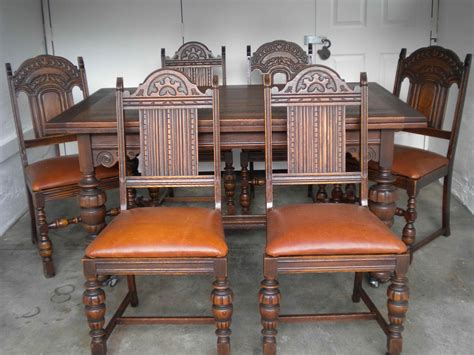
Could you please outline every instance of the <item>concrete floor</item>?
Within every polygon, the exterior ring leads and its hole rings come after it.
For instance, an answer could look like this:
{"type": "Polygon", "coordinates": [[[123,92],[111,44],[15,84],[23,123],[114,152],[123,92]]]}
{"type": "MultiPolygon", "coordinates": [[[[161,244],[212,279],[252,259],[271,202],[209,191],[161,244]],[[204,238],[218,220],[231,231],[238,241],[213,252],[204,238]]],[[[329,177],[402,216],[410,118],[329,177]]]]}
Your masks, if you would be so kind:
{"type": "MultiPolygon", "coordinates": [[[[89,354],[89,336],[81,299],[83,280],[80,260],[90,239],[79,226],[51,232],[57,276],[48,280],[43,277],[36,249],[30,242],[29,216],[25,214],[0,240],[0,354],[89,354]]],[[[404,333],[404,354],[474,354],[474,349],[474,275],[473,240],[474,218],[459,202],[452,199],[452,236],[448,239],[441,237],[417,253],[409,273],[411,292],[410,305],[404,333]]],[[[230,251],[230,279],[235,295],[231,340],[234,354],[260,354],[260,330],[257,295],[262,269],[262,255],[265,234],[263,230],[231,231],[226,233],[230,251]]],[[[374,321],[338,323],[283,324],[279,326],[278,344],[279,354],[385,354],[385,336],[374,321]]],[[[215,339],[213,327],[207,325],[185,326],[119,326],[109,340],[108,347],[111,354],[215,354],[215,339]]],[[[211,279],[204,277],[140,277],[137,281],[141,306],[129,312],[139,314],[209,314],[209,296],[211,279]]],[[[329,275],[286,276],[281,278],[282,312],[321,312],[363,310],[363,306],[351,304],[352,274],[329,275]]],[[[420,235],[426,234],[437,225],[440,213],[441,187],[435,185],[425,189],[420,196],[418,207],[419,217],[417,228],[420,235]]],[[[305,200],[305,191],[302,187],[277,191],[277,204],[305,200]]],[[[126,283],[121,281],[115,288],[106,287],[108,311],[115,308],[125,292],[126,283]]],[[[59,214],[75,212],[73,199],[65,202],[53,203],[47,211],[50,219],[59,214]]],[[[366,288],[379,308],[385,311],[385,284],[378,289],[366,288]]],[[[257,198],[260,204],[256,209],[263,209],[262,188],[258,188],[257,198]]],[[[394,228],[399,234],[402,224],[399,218],[394,228]]],[[[114,195],[109,198],[113,205],[118,200],[114,195]]],[[[400,192],[401,203],[405,203],[404,193],[400,192]]]]}

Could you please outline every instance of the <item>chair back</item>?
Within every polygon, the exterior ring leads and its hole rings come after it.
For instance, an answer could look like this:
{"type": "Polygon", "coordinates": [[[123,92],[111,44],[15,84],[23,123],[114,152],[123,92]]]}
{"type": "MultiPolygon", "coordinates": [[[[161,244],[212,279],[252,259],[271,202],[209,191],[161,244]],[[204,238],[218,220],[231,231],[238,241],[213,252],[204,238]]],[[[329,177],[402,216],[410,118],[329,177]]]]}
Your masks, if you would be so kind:
{"type": "Polygon", "coordinates": [[[127,208],[127,188],[174,187],[214,187],[215,208],[221,210],[220,142],[219,104],[218,77],[214,76],[214,83],[212,88],[203,93],[189,79],[186,75],[179,71],[168,69],[162,69],[152,72],[139,87],[132,93],[124,91],[122,78],[117,78],[117,117],[119,156],[120,201],[122,210],[127,208]],[[198,109],[213,108],[213,129],[214,175],[199,175],[198,156],[198,109]],[[127,176],[126,161],[126,150],[124,114],[128,110],[139,110],[140,148],[142,159],[142,169],[141,176],[127,176]]]}
{"type": "Polygon", "coordinates": [[[453,51],[437,46],[431,46],[418,49],[406,58],[406,48],[402,49],[399,58],[394,87],[394,95],[399,96],[403,80],[407,78],[409,82],[409,88],[407,100],[408,104],[424,114],[428,120],[428,128],[412,130],[410,132],[451,140],[448,150],[449,160],[454,153],[460,125],[466,92],[471,60],[471,54],[467,54],[464,64],[453,51]],[[454,84],[459,87],[452,127],[450,131],[443,130],[446,109],[450,87],[454,84]]]}
{"type": "Polygon", "coordinates": [[[198,86],[212,86],[213,82],[214,68],[218,67],[222,67],[222,80],[224,87],[226,84],[226,57],[225,46],[221,46],[221,56],[215,57],[206,45],[196,41],[192,41],[183,44],[176,52],[172,58],[167,57],[164,48],[161,49],[161,54],[162,68],[167,68],[180,71],[186,74],[192,82],[198,86]]]}
{"type": "MultiPolygon", "coordinates": [[[[284,74],[286,77],[286,81],[292,80],[296,75],[300,71],[311,64],[311,57],[296,43],[283,40],[274,40],[276,41],[266,43],[262,45],[251,55],[251,50],[250,46],[247,46],[247,53],[249,68],[248,79],[250,85],[250,75],[254,70],[258,70],[263,74],[269,74],[273,82],[274,76],[278,73],[284,74]]],[[[309,51],[312,52],[312,48],[310,44],[309,51]]]]}
{"type": "Polygon", "coordinates": [[[73,88],[78,87],[82,92],[85,99],[89,94],[83,58],[78,56],[78,67],[63,57],[48,55],[40,55],[23,62],[13,74],[10,63],[6,63],[6,69],[13,113],[17,134],[20,144],[20,152],[24,166],[27,164],[27,160],[25,142],[18,103],[18,92],[23,92],[27,94],[35,136],[39,138],[45,137],[45,124],[51,119],[74,105],[73,88]]]}
{"type": "Polygon", "coordinates": [[[270,74],[264,74],[265,134],[266,206],[268,211],[273,208],[273,185],[339,184],[350,183],[360,184],[360,198],[362,206],[367,206],[368,190],[367,166],[368,156],[368,140],[367,81],[365,72],[360,74],[360,87],[352,88],[347,85],[333,69],[319,65],[311,65],[299,73],[280,90],[276,87],[271,88],[272,82],[270,74]],[[288,168],[287,173],[273,173],[272,164],[272,107],[287,107],[287,140],[288,168]],[[347,172],[345,159],[346,153],[346,106],[360,106],[360,172],[347,172]]]}

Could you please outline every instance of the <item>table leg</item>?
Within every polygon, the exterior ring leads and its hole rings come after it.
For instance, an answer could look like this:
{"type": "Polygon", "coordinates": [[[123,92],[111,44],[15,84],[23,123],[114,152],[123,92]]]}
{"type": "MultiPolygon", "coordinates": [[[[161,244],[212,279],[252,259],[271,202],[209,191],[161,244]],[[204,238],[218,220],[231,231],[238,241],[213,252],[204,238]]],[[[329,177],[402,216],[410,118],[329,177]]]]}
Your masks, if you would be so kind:
{"type": "Polygon", "coordinates": [[[79,204],[81,209],[80,213],[82,224],[87,231],[92,234],[97,234],[104,228],[105,224],[106,209],[105,205],[106,201],[106,194],[102,190],[98,188],[98,181],[95,176],[95,171],[93,161],[90,135],[86,134],[80,134],[78,138],[79,158],[80,170],[82,173],[83,177],[79,184],[81,190],[79,196],[79,204]]]}
{"type": "MultiPolygon", "coordinates": [[[[394,185],[395,177],[391,174],[391,170],[393,161],[394,141],[394,130],[381,130],[381,141],[379,159],[379,169],[378,174],[375,178],[376,183],[369,190],[369,209],[382,220],[388,227],[392,226],[396,210],[396,203],[398,196],[394,185]]],[[[370,273],[369,280],[373,286],[377,287],[379,283],[388,282],[391,277],[390,273],[380,272],[382,273],[370,273]]]]}
{"type": "Polygon", "coordinates": [[[242,214],[249,214],[250,208],[251,198],[249,192],[249,183],[248,156],[247,152],[242,151],[240,156],[241,164],[241,188],[240,201],[242,212],[242,214]]]}
{"type": "Polygon", "coordinates": [[[233,166],[233,156],[232,151],[223,153],[225,157],[224,180],[224,186],[226,199],[227,209],[227,215],[235,215],[235,206],[234,199],[236,184],[236,177],[235,170],[233,166]]]}

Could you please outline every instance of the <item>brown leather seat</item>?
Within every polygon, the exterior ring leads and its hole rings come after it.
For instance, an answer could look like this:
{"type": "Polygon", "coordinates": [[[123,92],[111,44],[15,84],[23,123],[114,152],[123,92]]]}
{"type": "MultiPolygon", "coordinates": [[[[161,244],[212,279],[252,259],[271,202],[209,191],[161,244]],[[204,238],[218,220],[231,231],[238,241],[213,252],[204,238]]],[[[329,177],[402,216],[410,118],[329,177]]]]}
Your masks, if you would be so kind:
{"type": "MultiPolygon", "coordinates": [[[[71,155],[67,156],[63,156],[47,159],[28,165],[25,170],[27,180],[34,192],[68,185],[78,184],[82,177],[79,166],[79,159],[77,155],[71,155]]],[[[96,168],[96,178],[101,179],[118,176],[118,170],[117,166],[110,168],[100,166],[96,168]]]]}
{"type": "Polygon", "coordinates": [[[180,257],[226,257],[228,249],[225,240],[221,212],[205,208],[187,207],[152,207],[148,208],[140,208],[123,211],[116,217],[112,221],[88,247],[85,253],[88,258],[108,258],[123,257],[127,258],[180,257]]]}
{"type": "Polygon", "coordinates": [[[418,179],[428,174],[433,171],[448,165],[449,161],[446,157],[426,150],[400,145],[395,145],[394,150],[394,159],[392,169],[392,173],[414,179],[418,179]]]}
{"type": "Polygon", "coordinates": [[[358,205],[340,204],[299,204],[284,206],[270,211],[267,215],[267,241],[266,254],[272,256],[336,255],[375,254],[398,254],[406,252],[406,246],[391,230],[368,209],[358,205]]]}

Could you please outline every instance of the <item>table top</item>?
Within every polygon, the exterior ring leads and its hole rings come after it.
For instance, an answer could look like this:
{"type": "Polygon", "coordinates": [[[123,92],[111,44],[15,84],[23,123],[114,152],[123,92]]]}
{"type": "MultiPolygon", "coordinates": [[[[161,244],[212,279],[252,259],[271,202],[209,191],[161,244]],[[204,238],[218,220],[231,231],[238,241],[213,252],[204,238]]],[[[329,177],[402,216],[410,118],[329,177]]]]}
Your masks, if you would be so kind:
{"type": "MultiPolygon", "coordinates": [[[[47,134],[90,134],[117,133],[116,120],[115,89],[105,88],[97,91],[84,100],[70,108],[47,123],[45,129],[47,134]]],[[[247,132],[251,133],[264,132],[263,85],[229,85],[220,87],[220,106],[221,134],[240,132],[247,132]]],[[[422,114],[405,103],[377,83],[369,83],[368,101],[369,129],[387,129],[400,130],[410,128],[426,128],[426,119],[422,114]]],[[[274,131],[286,132],[286,110],[282,108],[274,108],[273,115],[273,127],[274,131]]],[[[199,110],[199,133],[212,132],[212,114],[210,110],[199,110]]],[[[357,107],[348,107],[346,114],[347,122],[347,129],[358,129],[359,111],[357,107]]],[[[126,111],[126,125],[131,131],[138,130],[138,112],[126,111]]]]}

